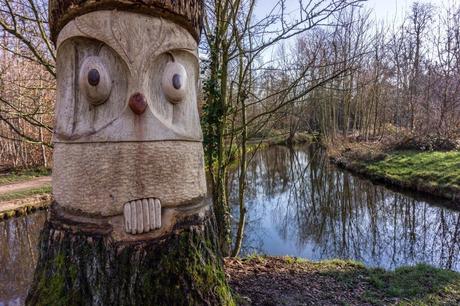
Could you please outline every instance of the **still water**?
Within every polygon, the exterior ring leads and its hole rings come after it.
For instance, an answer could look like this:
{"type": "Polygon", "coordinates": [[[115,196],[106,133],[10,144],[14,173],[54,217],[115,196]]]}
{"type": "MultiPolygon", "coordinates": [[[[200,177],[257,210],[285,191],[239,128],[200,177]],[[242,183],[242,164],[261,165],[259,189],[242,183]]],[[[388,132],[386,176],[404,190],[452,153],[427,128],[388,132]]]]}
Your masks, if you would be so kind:
{"type": "MultiPolygon", "coordinates": [[[[290,148],[280,146],[257,152],[248,166],[248,182],[246,198],[247,220],[242,250],[243,254],[261,253],[271,255],[289,255],[316,260],[338,258],[359,260],[370,266],[392,269],[402,265],[412,265],[418,263],[426,263],[436,266],[460,271],[460,211],[452,209],[455,203],[440,202],[393,191],[341,170],[330,164],[327,158],[318,147],[308,146],[290,148]]],[[[232,204],[235,223],[238,219],[238,173],[234,173],[230,178],[231,189],[230,200],[232,204]]]]}
{"type": "MultiPolygon", "coordinates": [[[[456,204],[426,199],[419,196],[399,193],[352,175],[331,165],[320,149],[310,146],[291,148],[276,146],[256,153],[249,164],[246,198],[247,222],[243,243],[243,255],[258,253],[273,255],[288,255],[317,260],[333,258],[344,258],[362,261],[368,265],[392,269],[402,265],[410,265],[421,262],[460,271],[460,212],[452,209],[456,204]]],[[[0,222],[0,306],[23,305],[38,256],[38,242],[40,231],[46,219],[47,213],[42,211],[27,216],[0,222]]],[[[235,226],[239,215],[237,202],[238,192],[238,171],[230,175],[231,197],[235,226]]]]}
{"type": "Polygon", "coordinates": [[[40,211],[25,217],[15,218],[0,222],[0,306],[4,306],[23,305],[26,297],[28,288],[33,278],[33,273],[38,256],[38,247],[39,235],[47,216],[46,211],[40,211]]]}

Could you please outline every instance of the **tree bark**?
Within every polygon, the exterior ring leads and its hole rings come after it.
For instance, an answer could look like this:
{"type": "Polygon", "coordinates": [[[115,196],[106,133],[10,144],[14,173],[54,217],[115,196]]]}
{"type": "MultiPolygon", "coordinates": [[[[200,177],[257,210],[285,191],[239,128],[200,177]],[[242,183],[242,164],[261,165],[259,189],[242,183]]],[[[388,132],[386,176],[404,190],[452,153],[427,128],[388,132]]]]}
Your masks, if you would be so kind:
{"type": "Polygon", "coordinates": [[[61,219],[52,209],[52,215],[45,225],[40,238],[40,255],[36,269],[32,286],[26,301],[26,305],[235,305],[226,281],[216,239],[215,226],[212,214],[208,213],[204,218],[197,215],[190,217],[175,225],[174,230],[168,236],[151,240],[132,242],[116,242],[111,238],[109,230],[102,228],[97,229],[87,224],[80,224],[61,219]]]}

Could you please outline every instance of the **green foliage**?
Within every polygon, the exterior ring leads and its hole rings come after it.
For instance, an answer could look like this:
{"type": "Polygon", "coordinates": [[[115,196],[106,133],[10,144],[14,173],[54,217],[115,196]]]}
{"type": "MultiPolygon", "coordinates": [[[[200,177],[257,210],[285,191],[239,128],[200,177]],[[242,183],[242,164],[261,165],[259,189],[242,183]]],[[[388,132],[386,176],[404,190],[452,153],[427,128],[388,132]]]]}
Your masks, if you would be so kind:
{"type": "Polygon", "coordinates": [[[27,180],[38,177],[50,175],[51,174],[51,170],[52,169],[40,167],[42,168],[26,169],[19,169],[15,170],[5,173],[0,174],[0,185],[3,185],[18,182],[27,180]]]}
{"type": "Polygon", "coordinates": [[[224,110],[222,105],[219,80],[210,76],[203,82],[203,93],[205,102],[203,106],[201,118],[201,123],[203,134],[203,143],[205,150],[206,163],[208,167],[216,161],[218,157],[219,146],[220,138],[224,136],[221,133],[221,126],[224,120],[224,110]]]}
{"type": "Polygon", "coordinates": [[[230,214],[229,207],[227,203],[227,191],[226,178],[228,169],[227,165],[228,159],[226,155],[225,141],[226,121],[226,110],[227,106],[223,94],[223,90],[226,82],[221,80],[223,68],[219,67],[218,52],[214,44],[210,44],[211,59],[208,63],[209,77],[204,81],[203,92],[205,101],[202,112],[201,122],[203,133],[203,143],[206,166],[211,175],[211,181],[213,192],[213,200],[214,212],[217,220],[219,240],[221,251],[226,255],[229,251],[229,246],[231,241],[230,228],[230,222],[229,218],[230,214]]]}

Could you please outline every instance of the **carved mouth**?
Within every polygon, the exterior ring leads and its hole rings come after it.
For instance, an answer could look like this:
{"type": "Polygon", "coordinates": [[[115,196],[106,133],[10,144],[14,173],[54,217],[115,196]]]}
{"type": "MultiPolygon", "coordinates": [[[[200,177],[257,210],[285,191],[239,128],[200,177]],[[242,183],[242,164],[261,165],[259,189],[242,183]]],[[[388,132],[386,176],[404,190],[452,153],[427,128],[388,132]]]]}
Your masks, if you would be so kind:
{"type": "Polygon", "coordinates": [[[134,200],[124,204],[124,212],[125,232],[132,234],[137,234],[146,233],[161,227],[161,204],[159,200],[154,198],[149,198],[145,199],[134,200]]]}

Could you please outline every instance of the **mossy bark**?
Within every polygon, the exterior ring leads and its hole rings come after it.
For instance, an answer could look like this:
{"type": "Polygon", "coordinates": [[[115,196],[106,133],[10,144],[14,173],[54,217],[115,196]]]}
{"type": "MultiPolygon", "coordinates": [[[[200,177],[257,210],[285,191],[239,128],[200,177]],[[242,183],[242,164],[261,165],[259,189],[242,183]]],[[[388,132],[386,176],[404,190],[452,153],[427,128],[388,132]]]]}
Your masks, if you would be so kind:
{"type": "Polygon", "coordinates": [[[90,233],[67,228],[54,219],[47,222],[41,235],[40,248],[40,256],[35,273],[33,284],[26,301],[26,305],[235,305],[223,271],[222,259],[218,252],[214,225],[210,217],[203,220],[191,219],[176,226],[172,234],[160,239],[127,243],[113,241],[109,235],[102,233],[90,233]]]}

